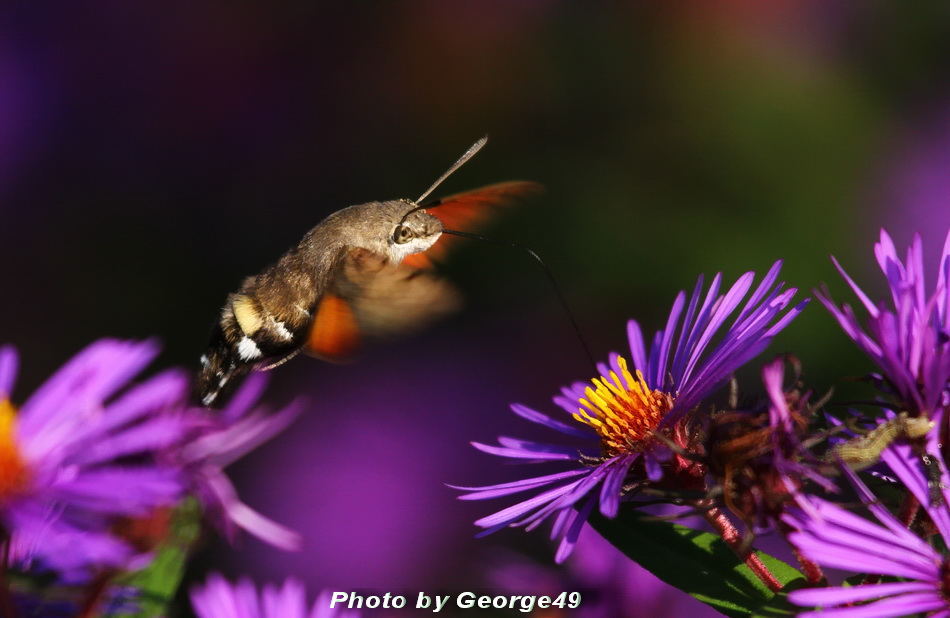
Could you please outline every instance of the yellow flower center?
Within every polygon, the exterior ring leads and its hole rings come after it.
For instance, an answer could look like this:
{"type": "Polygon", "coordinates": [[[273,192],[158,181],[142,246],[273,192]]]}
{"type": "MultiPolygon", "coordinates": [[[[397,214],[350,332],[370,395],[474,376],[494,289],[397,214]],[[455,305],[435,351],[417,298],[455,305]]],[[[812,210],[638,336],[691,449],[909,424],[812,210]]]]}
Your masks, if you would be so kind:
{"type": "Polygon", "coordinates": [[[16,425],[16,410],[10,401],[3,398],[0,402],[0,504],[5,502],[25,486],[28,478],[28,472],[27,467],[18,450],[14,436],[16,425]]]}
{"type": "Polygon", "coordinates": [[[629,372],[625,359],[621,357],[618,361],[621,377],[611,370],[608,377],[593,378],[594,388],[588,386],[585,390],[586,397],[579,400],[582,407],[573,415],[575,419],[594,428],[600,436],[606,457],[612,457],[619,454],[644,451],[652,442],[653,433],[666,413],[672,408],[673,398],[670,394],[657,390],[650,390],[639,370],[635,377],[629,372]]]}

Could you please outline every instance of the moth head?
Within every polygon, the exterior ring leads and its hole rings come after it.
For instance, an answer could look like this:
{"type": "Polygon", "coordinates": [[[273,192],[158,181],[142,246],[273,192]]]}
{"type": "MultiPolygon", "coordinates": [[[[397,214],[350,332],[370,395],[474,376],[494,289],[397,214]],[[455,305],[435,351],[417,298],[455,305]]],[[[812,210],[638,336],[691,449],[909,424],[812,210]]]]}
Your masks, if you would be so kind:
{"type": "Polygon", "coordinates": [[[420,208],[416,207],[404,215],[393,227],[388,240],[390,256],[396,262],[400,261],[408,255],[425,251],[429,248],[438,240],[442,233],[442,224],[439,219],[420,208]]]}

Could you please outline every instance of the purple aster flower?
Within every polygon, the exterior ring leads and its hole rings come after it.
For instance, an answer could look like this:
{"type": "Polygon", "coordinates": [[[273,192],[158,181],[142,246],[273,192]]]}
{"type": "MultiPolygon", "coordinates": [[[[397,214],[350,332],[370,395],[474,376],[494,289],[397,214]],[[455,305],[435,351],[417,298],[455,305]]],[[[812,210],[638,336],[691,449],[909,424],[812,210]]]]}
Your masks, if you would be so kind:
{"type": "Polygon", "coordinates": [[[882,228],[879,241],[875,246],[875,256],[888,282],[893,309],[883,302],[875,304],[846,273],[836,259],[832,259],[869,314],[866,332],[850,305],[836,306],[824,287],[816,296],[834,316],[847,334],[882,370],[881,379],[899,400],[899,405],[915,414],[923,414],[935,419],[950,402],[950,232],[939,262],[936,289],[929,294],[925,285],[921,238],[916,234],[907,252],[906,260],[902,262],[889,235],[882,228]]]}
{"type": "Polygon", "coordinates": [[[188,436],[181,447],[176,446],[171,458],[183,469],[192,489],[201,500],[209,517],[228,538],[233,538],[238,527],[272,545],[287,550],[298,550],[302,542],[298,534],[267,518],[240,501],[236,491],[223,469],[287,427],[299,413],[300,404],[294,403],[275,414],[264,407],[254,407],[267,382],[265,375],[255,374],[249,377],[223,410],[212,410],[205,408],[193,408],[188,411],[188,436]]]}
{"type": "Polygon", "coordinates": [[[157,455],[179,439],[184,431],[179,413],[190,389],[186,374],[168,370],[136,386],[130,383],[158,353],[154,342],[128,342],[104,339],[85,348],[47,381],[17,409],[10,399],[18,367],[17,352],[11,347],[0,348],[0,519],[8,535],[12,560],[21,568],[52,569],[66,579],[79,579],[95,567],[130,567],[136,551],[109,531],[122,518],[147,516],[154,508],[176,504],[183,492],[177,468],[160,462],[157,455]]]}
{"type": "Polygon", "coordinates": [[[193,588],[190,595],[194,609],[199,618],[358,618],[359,612],[352,610],[332,608],[330,594],[325,591],[320,595],[308,613],[306,604],[305,591],[302,583],[293,578],[287,579],[281,588],[266,584],[259,595],[253,583],[245,578],[232,585],[219,574],[215,573],[209,576],[205,585],[193,588]]]}
{"type": "MultiPolygon", "coordinates": [[[[938,551],[933,545],[910,530],[879,501],[847,466],[842,466],[867,508],[878,519],[875,523],[819,498],[806,498],[809,509],[793,510],[785,515],[784,520],[798,531],[789,535],[789,540],[808,558],[825,566],[857,572],[895,577],[902,581],[851,586],[803,589],[791,592],[788,599],[799,606],[822,606],[822,612],[805,612],[803,616],[826,616],[871,617],[902,616],[924,613],[931,616],[950,616],[950,600],[945,586],[950,567],[947,556],[938,551]]],[[[937,444],[937,432],[930,432],[928,450],[932,462],[939,462],[941,483],[929,482],[922,458],[907,444],[893,443],[883,451],[882,458],[923,508],[945,543],[950,542],[949,478],[937,444]]]]}
{"type": "Polygon", "coordinates": [[[740,305],[753,285],[754,273],[746,273],[723,295],[719,294],[722,275],[717,275],[704,296],[701,276],[687,305],[683,291],[677,296],[664,329],[656,333],[648,350],[637,321],[630,321],[628,331],[634,373],[629,370],[625,359],[613,353],[609,366],[601,365],[592,386],[577,382],[553,399],[575,422],[566,422],[518,404],[511,406],[516,415],[587,443],[581,447],[529,442],[507,437],[499,437],[499,447],[475,443],[475,447],[493,455],[534,462],[567,461],[573,465],[565,471],[492,486],[460,488],[469,491],[461,499],[486,499],[539,490],[533,497],[475,522],[487,534],[506,526],[536,526],[549,517],[555,517],[552,538],[562,537],[556,558],[560,562],[569,555],[587,517],[596,506],[608,518],[616,515],[626,490],[661,481],[681,489],[702,489],[704,472],[693,460],[673,453],[655,435],[662,432],[667,439],[688,450],[696,439],[687,416],[714,390],[726,382],[735,370],[765,349],[773,337],[801,312],[807,300],[785,312],[796,291],[776,282],[781,263],[777,261],[725,331],[717,338],[727,320],[740,305]]]}

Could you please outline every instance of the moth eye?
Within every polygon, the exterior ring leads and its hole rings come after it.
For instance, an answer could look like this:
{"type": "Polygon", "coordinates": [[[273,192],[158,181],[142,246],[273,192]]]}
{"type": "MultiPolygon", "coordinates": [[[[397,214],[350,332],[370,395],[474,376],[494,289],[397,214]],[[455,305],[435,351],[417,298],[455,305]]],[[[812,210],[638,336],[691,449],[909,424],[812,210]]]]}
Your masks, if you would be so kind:
{"type": "Polygon", "coordinates": [[[413,239],[414,235],[411,229],[404,225],[398,225],[393,232],[393,239],[396,244],[404,244],[413,239]]]}

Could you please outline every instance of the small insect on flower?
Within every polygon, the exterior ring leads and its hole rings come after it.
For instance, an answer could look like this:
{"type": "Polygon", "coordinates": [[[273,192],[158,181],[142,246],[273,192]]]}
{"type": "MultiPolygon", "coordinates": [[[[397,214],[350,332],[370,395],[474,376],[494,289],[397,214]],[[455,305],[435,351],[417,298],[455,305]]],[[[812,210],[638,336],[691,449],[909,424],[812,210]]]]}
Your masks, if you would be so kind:
{"type": "Polygon", "coordinates": [[[918,440],[924,438],[935,425],[930,419],[922,417],[910,418],[906,412],[902,412],[895,417],[884,422],[863,436],[859,436],[849,441],[836,445],[832,451],[833,457],[847,464],[854,470],[859,471],[873,465],[879,461],[883,450],[899,439],[910,440],[918,440]]]}
{"type": "Polygon", "coordinates": [[[496,184],[446,198],[423,202],[438,185],[486,144],[487,137],[478,141],[417,200],[401,199],[353,205],[333,213],[306,234],[301,242],[260,274],[246,278],[237,292],[229,295],[202,360],[196,392],[203,405],[211,406],[229,381],[252,370],[266,370],[277,366],[303,351],[328,361],[346,360],[356,350],[364,336],[385,337],[407,333],[454,310],[459,302],[453,288],[431,272],[429,257],[441,247],[433,248],[447,226],[466,226],[486,217],[490,208],[541,192],[537,183],[517,181],[496,184]],[[438,217],[426,211],[437,207],[438,217]]]}

